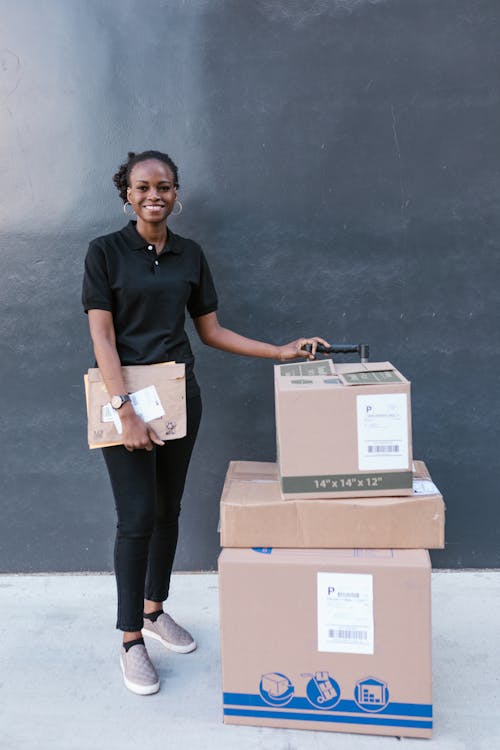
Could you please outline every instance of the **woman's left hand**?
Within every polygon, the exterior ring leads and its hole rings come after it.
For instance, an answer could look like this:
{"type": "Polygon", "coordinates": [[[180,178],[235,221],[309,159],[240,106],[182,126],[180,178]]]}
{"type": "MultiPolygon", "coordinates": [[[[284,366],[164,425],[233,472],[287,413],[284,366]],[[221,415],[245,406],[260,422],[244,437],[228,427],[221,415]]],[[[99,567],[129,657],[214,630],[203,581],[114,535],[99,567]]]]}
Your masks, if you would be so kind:
{"type": "Polygon", "coordinates": [[[308,338],[300,338],[287,344],[278,347],[279,357],[280,361],[285,361],[303,357],[311,360],[315,360],[316,351],[318,344],[321,344],[328,348],[330,346],[328,342],[318,336],[308,338]],[[312,347],[311,353],[303,348],[306,344],[310,344],[312,347]]]}

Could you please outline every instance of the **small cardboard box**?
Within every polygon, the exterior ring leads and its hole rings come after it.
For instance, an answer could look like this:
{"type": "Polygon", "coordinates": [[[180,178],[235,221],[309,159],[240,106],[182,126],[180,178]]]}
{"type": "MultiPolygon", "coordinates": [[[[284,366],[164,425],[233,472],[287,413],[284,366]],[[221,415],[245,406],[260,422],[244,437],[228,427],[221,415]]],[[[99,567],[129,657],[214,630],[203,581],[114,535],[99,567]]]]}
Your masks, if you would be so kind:
{"type": "Polygon", "coordinates": [[[410,382],[388,362],[359,364],[334,364],[331,359],[305,363],[275,365],[275,397],[278,461],[283,496],[288,499],[326,497],[353,497],[412,494],[412,453],[410,382]]]}
{"type": "Polygon", "coordinates": [[[424,550],[364,550],[224,549],[219,558],[223,708],[225,723],[286,728],[430,738],[432,730],[430,563],[428,552],[424,550]]]}
{"type": "Polygon", "coordinates": [[[429,549],[444,548],[445,506],[441,495],[431,479],[424,462],[414,461],[413,495],[409,496],[292,500],[284,500],[280,491],[278,471],[275,463],[232,461],[229,466],[221,498],[220,515],[221,547],[263,547],[318,548],[347,547],[429,549]]]}
{"type": "MultiPolygon", "coordinates": [[[[185,437],[187,428],[186,414],[185,365],[170,362],[151,365],[123,366],[122,370],[127,393],[133,394],[144,389],[148,389],[144,406],[164,412],[163,415],[150,420],[145,418],[160,439],[169,440],[185,437]]],[[[88,422],[88,437],[89,449],[123,444],[123,440],[118,431],[119,413],[113,413],[110,403],[110,396],[102,380],[99,368],[91,368],[84,377],[88,422]]]]}

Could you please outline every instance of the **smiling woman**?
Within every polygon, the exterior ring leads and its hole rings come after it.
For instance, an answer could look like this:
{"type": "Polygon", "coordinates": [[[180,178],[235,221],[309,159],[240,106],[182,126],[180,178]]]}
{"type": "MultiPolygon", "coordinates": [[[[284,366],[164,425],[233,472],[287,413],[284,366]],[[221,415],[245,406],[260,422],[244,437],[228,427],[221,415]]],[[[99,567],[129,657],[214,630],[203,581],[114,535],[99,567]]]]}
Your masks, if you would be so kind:
{"type": "Polygon", "coordinates": [[[178,179],[178,171],[174,162],[165,154],[155,151],[151,151],[136,155],[129,152],[129,161],[123,165],[114,177],[114,181],[124,202],[124,209],[128,204],[132,207],[137,217],[139,232],[142,223],[153,219],[162,225],[162,233],[165,232],[164,240],[166,240],[166,219],[172,212],[177,199],[178,179]]]}
{"type": "Polygon", "coordinates": [[[178,521],[186,476],[201,417],[200,391],[194,375],[194,359],[184,326],[186,308],[203,343],[236,354],[282,360],[314,357],[318,343],[329,344],[319,337],[301,338],[282,346],[249,339],[221,326],[217,317],[217,297],[210,269],[201,247],[195,242],[175,234],[168,228],[167,221],[175,206],[179,185],[178,168],[168,155],[157,151],[148,151],[138,154],[130,153],[113,178],[125,207],[130,204],[137,218],[122,229],[91,241],[86,258],[82,300],[88,318],[96,360],[114,408],[118,410],[122,422],[124,445],[102,448],[112,486],[118,519],[115,553],[115,567],[118,595],[117,628],[124,632],[120,661],[125,684],[132,691],[141,694],[155,693],[159,688],[158,676],[144,645],[143,635],[157,639],[167,648],[185,654],[197,647],[192,636],[163,611],[163,602],[167,599],[178,534],[178,521]],[[125,388],[121,366],[159,363],[168,361],[186,363],[187,436],[163,443],[152,429],[136,415],[125,388]],[[312,352],[305,351],[305,344],[312,344],[312,352]]]}

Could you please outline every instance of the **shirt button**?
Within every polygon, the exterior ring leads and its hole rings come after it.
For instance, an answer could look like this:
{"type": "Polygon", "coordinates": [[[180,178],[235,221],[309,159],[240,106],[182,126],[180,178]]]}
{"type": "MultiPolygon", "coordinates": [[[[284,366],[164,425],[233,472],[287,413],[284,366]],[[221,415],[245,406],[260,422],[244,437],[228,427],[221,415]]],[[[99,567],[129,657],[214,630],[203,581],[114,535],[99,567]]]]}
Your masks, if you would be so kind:
{"type": "Polygon", "coordinates": [[[159,264],[158,259],[157,261],[156,259],[154,263],[157,267],[159,264]]]}
{"type": "Polygon", "coordinates": [[[152,250],[154,249],[152,245],[148,245],[148,250],[152,250]]]}

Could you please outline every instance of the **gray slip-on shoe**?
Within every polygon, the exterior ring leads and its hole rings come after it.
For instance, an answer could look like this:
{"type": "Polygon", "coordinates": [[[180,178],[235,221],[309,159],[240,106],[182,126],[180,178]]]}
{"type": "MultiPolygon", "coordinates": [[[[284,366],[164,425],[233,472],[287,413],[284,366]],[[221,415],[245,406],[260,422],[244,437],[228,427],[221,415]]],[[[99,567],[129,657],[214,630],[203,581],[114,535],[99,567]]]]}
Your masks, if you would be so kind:
{"type": "Polygon", "coordinates": [[[143,644],[136,644],[127,651],[122,645],[120,656],[120,663],[123,675],[124,682],[127,688],[133,692],[140,695],[148,695],[158,692],[160,685],[158,675],[143,644]]]}
{"type": "Polygon", "coordinates": [[[188,653],[196,649],[196,643],[190,633],[180,626],[167,614],[167,613],[163,613],[153,622],[145,617],[142,632],[143,636],[147,636],[155,639],[162,643],[165,647],[179,653],[188,653]]]}

